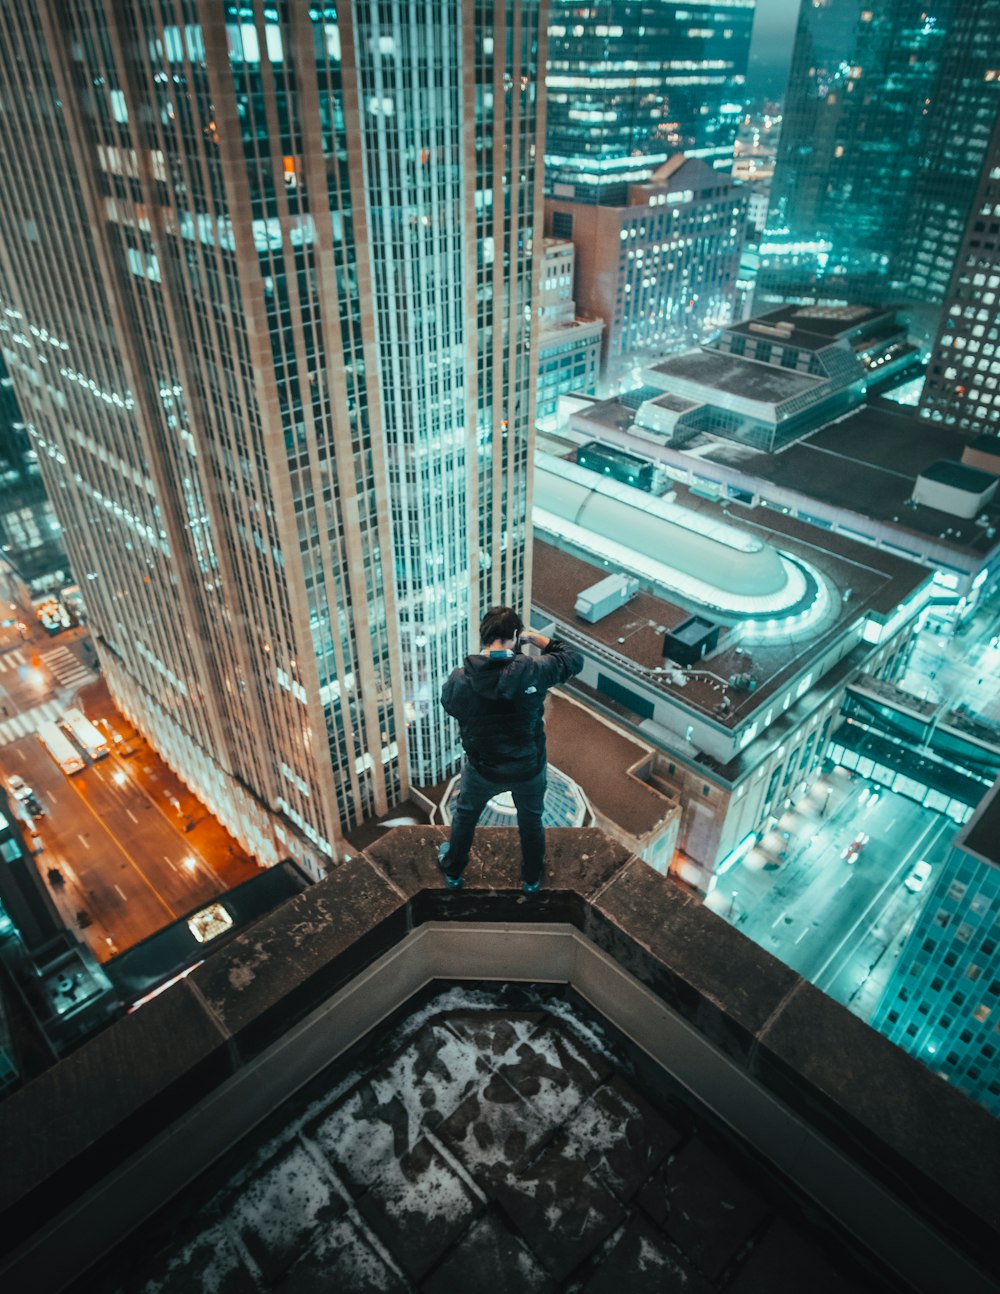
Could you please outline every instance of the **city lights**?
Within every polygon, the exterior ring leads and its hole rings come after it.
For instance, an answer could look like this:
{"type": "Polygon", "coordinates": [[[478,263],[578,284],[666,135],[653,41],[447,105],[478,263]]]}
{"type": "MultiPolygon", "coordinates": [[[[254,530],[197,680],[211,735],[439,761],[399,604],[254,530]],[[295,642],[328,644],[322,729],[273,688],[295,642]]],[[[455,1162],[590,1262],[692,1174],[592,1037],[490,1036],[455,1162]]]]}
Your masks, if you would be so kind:
{"type": "Polygon", "coordinates": [[[520,1254],[520,1283],[640,1286],[658,1266],[693,1288],[775,1284],[839,1287],[841,1248],[857,1281],[913,1283],[940,1250],[933,1287],[973,1289],[994,1251],[986,1170],[963,1171],[969,1146],[990,1145],[963,1099],[1000,1111],[1000,0],[957,0],[926,13],[909,1],[775,0],[541,0],[113,5],[40,0],[0,6],[0,247],[0,865],[0,1110],[37,1109],[37,1126],[13,1129],[11,1216],[35,1221],[0,1247],[0,1277],[39,1265],[38,1287],[461,1285],[491,1255],[520,1254]],[[383,1077],[401,1056],[393,1031],[427,967],[453,984],[504,974],[505,1024],[424,1022],[437,1045],[423,1103],[386,1104],[383,1077]],[[626,1064],[603,1062],[575,1103],[568,964],[596,1013],[624,993],[626,1064]],[[774,1160],[801,1217],[786,1227],[774,1191],[722,1190],[747,1083],[787,1107],[794,1154],[773,1120],[734,1144],[733,1163],[774,1160]],[[607,1127],[631,1127],[627,1078],[648,1106],[676,1058],[676,1113],[617,1160],[599,1159],[607,1127]],[[489,795],[461,894],[440,845],[465,810],[467,756],[489,795]],[[556,1162],[583,1232],[561,1230],[508,1170],[556,1162]],[[199,1193],[239,1150],[244,1115],[256,1131],[234,1221],[204,1206],[199,1193]],[[475,678],[480,744],[464,743],[441,690],[456,668],[475,678]],[[318,1120],[313,1062],[341,1084],[343,1127],[318,1120]],[[402,1222],[394,1190],[410,1170],[429,1184],[422,1216],[402,1222]],[[566,1118],[545,1140],[532,1124],[537,1073],[566,1118]],[[286,1102],[297,1103],[288,1155],[270,1143],[286,1102]],[[390,1250],[412,1233],[426,1251],[391,1271],[390,1250]],[[461,1164],[471,1141],[495,1154],[485,1177],[461,1164]],[[355,1141],[381,1174],[360,1196],[355,1141]],[[212,1247],[190,1245],[194,1215],[209,1220],[212,1247]],[[802,1267],[811,1232],[838,1240],[802,1267]],[[371,1034],[376,1069],[348,1074],[371,1034]],[[530,787],[501,779],[535,761],[530,787]],[[474,1099],[465,1077],[495,1068],[474,1099]]]}

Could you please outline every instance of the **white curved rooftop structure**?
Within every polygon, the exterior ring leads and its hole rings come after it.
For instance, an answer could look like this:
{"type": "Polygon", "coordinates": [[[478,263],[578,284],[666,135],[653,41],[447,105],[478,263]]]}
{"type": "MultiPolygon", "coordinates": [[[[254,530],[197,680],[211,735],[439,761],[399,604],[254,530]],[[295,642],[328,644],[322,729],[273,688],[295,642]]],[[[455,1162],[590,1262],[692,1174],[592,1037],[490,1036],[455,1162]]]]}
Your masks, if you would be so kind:
{"type": "MultiPolygon", "coordinates": [[[[809,588],[801,567],[753,534],[727,521],[713,520],[643,491],[600,476],[571,462],[537,453],[534,497],[536,525],[603,559],[610,558],[684,596],[721,611],[744,617],[779,616],[801,603],[809,588]]],[[[826,602],[822,577],[811,571],[819,589],[817,600],[826,602]]]]}

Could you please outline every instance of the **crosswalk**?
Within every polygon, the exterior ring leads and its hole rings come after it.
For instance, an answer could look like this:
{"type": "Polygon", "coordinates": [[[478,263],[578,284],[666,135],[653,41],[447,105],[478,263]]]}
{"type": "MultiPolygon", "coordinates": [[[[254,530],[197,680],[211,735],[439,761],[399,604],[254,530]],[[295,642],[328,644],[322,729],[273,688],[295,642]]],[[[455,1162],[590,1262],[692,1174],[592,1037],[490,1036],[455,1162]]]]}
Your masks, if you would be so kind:
{"type": "Polygon", "coordinates": [[[0,748],[16,740],[36,732],[40,724],[46,720],[58,720],[65,711],[65,705],[57,701],[50,701],[0,722],[0,748]]]}
{"type": "Polygon", "coordinates": [[[64,686],[79,686],[94,679],[94,673],[80,661],[78,657],[66,647],[59,647],[40,655],[41,663],[64,686]]]}
{"type": "Polygon", "coordinates": [[[0,655],[0,672],[8,670],[12,668],[16,668],[26,663],[26,661],[24,649],[17,649],[0,655]]]}

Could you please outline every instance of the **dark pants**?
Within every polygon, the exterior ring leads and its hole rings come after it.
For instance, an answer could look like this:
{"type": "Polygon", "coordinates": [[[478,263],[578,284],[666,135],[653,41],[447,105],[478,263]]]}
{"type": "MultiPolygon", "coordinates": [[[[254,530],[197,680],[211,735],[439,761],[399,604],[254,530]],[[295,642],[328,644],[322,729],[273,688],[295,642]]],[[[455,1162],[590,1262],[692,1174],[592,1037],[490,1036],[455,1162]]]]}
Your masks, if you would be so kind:
{"type": "Polygon", "coordinates": [[[510,791],[516,807],[522,857],[522,880],[532,885],[541,879],[544,862],[545,840],[542,818],[547,776],[545,767],[530,780],[514,784],[499,784],[483,778],[469,762],[462,771],[459,793],[452,816],[451,832],[445,861],[447,874],[455,879],[465,868],[477,823],[489,800],[505,791],[510,791]]]}

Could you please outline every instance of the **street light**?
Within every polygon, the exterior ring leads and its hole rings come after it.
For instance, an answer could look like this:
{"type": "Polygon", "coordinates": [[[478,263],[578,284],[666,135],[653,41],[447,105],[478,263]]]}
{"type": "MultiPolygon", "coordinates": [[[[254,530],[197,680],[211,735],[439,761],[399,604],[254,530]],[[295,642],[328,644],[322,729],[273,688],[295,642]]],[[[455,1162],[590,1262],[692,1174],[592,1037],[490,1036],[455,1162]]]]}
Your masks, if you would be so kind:
{"type": "Polygon", "coordinates": [[[116,769],[112,776],[112,780],[118,785],[124,784],[127,780],[127,776],[123,769],[116,769]]]}

